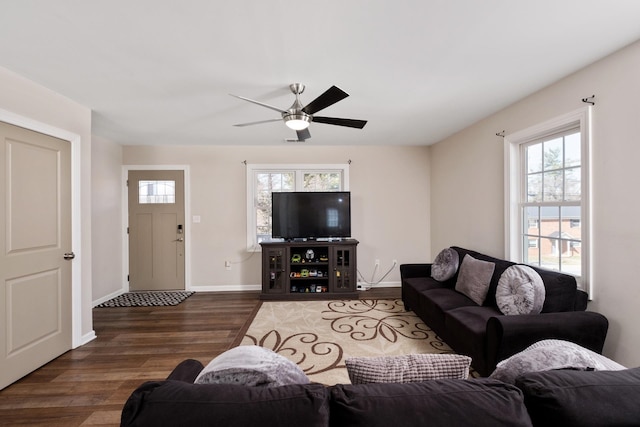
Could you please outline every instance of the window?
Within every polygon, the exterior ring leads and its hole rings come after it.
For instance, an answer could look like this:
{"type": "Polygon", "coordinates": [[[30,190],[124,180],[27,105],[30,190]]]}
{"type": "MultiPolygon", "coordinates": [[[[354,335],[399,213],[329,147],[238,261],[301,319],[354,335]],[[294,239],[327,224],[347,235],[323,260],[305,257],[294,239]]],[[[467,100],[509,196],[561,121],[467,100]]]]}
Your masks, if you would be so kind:
{"type": "Polygon", "coordinates": [[[139,187],[138,191],[140,204],[175,204],[175,181],[141,180],[139,183],[139,187]]]}
{"type": "Polygon", "coordinates": [[[534,127],[505,137],[507,182],[507,202],[505,222],[507,226],[507,257],[515,261],[563,272],[574,275],[582,289],[590,291],[589,209],[589,123],[590,109],[586,108],[534,127]]]}
{"type": "Polygon", "coordinates": [[[247,167],[247,204],[248,208],[247,221],[247,245],[249,250],[260,250],[259,243],[271,240],[271,193],[283,191],[348,191],[348,165],[248,165],[247,167]]]}

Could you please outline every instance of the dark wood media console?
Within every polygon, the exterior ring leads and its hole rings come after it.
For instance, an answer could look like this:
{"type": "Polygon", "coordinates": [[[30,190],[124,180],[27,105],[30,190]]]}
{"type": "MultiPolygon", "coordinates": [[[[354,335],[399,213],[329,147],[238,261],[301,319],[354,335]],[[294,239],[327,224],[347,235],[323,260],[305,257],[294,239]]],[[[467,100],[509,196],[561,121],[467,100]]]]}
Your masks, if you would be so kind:
{"type": "Polygon", "coordinates": [[[292,299],[313,299],[342,298],[346,299],[357,298],[357,281],[356,252],[358,241],[353,239],[336,241],[268,242],[262,243],[262,288],[261,299],[281,300],[292,299]]]}

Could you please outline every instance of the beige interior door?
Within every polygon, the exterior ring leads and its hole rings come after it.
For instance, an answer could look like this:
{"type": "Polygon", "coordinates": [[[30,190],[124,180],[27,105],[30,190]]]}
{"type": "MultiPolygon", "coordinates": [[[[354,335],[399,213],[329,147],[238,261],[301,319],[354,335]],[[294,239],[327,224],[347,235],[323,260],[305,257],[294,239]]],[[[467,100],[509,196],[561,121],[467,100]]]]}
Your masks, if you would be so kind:
{"type": "Polygon", "coordinates": [[[184,172],[175,170],[153,170],[135,171],[131,170],[128,175],[129,243],[129,286],[131,291],[152,290],[172,290],[185,288],[184,225],[184,172]]]}
{"type": "Polygon", "coordinates": [[[71,292],[71,179],[70,142],[0,122],[0,193],[0,234],[4,243],[0,256],[0,374],[0,389],[10,384],[70,349],[72,345],[71,292]]]}

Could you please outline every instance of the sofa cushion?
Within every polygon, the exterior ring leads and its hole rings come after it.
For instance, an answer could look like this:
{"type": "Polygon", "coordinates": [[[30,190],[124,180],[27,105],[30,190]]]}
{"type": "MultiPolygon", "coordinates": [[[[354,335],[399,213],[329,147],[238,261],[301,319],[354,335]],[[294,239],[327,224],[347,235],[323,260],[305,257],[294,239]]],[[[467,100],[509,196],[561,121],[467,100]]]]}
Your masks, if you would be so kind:
{"type": "Polygon", "coordinates": [[[381,383],[397,383],[414,382],[438,379],[468,379],[471,358],[466,356],[454,354],[408,354],[399,356],[359,357],[346,358],[345,362],[350,380],[352,384],[381,383]]]}
{"type": "Polygon", "coordinates": [[[453,248],[444,248],[436,257],[431,268],[431,277],[438,281],[445,281],[450,279],[457,273],[459,266],[459,255],[453,248]]]}
{"type": "Polygon", "coordinates": [[[245,426],[278,427],[290,425],[294,426],[328,426],[329,418],[329,396],[327,388],[320,384],[292,385],[280,387],[249,387],[236,385],[210,384],[191,384],[179,381],[163,381],[161,382],[147,382],[134,391],[125,404],[121,419],[121,426],[202,426],[213,425],[241,427],[245,426]]]}
{"type": "Polygon", "coordinates": [[[524,350],[498,363],[495,370],[489,377],[509,383],[514,384],[518,376],[530,372],[536,372],[557,369],[568,369],[593,370],[597,368],[597,363],[591,356],[587,350],[575,344],[558,340],[556,345],[530,346],[524,350]]]}
{"type": "Polygon", "coordinates": [[[234,347],[212,359],[208,365],[201,371],[194,382],[198,384],[232,384],[252,386],[275,387],[291,384],[304,384],[309,383],[309,379],[297,364],[267,348],[253,345],[234,347]]]}
{"type": "Polygon", "coordinates": [[[449,310],[445,314],[445,328],[449,334],[445,342],[458,353],[473,356],[473,360],[472,365],[479,370],[483,370],[486,362],[485,358],[486,350],[485,352],[487,330],[486,325],[490,318],[496,316],[500,316],[500,313],[495,309],[491,307],[479,306],[467,306],[449,310]]]}
{"type": "Polygon", "coordinates": [[[456,283],[455,290],[467,296],[478,305],[483,305],[487,295],[495,267],[495,263],[476,259],[467,254],[463,259],[456,283]]]}
{"type": "Polygon", "coordinates": [[[586,427],[607,426],[638,426],[640,418],[640,368],[612,371],[583,371],[565,370],[530,373],[518,377],[515,384],[524,392],[524,400],[534,424],[542,426],[586,427]]]}
{"type": "Polygon", "coordinates": [[[421,298],[418,302],[421,307],[421,311],[429,317],[423,319],[427,325],[440,334],[443,339],[446,339],[441,333],[445,326],[445,315],[447,311],[455,308],[469,306],[476,306],[478,305],[466,296],[450,289],[432,289],[421,294],[421,298]]]}
{"type": "Polygon", "coordinates": [[[448,287],[442,282],[440,282],[430,277],[417,277],[411,278],[404,279],[405,286],[410,286],[418,292],[422,292],[427,290],[436,289],[442,289],[448,287]]]}
{"type": "Polygon", "coordinates": [[[492,427],[505,426],[530,426],[531,422],[524,405],[521,392],[516,388],[507,384],[487,379],[475,380],[436,380],[416,383],[394,384],[338,385],[331,387],[331,399],[330,422],[333,426],[368,427],[410,426],[422,425],[447,427],[467,425],[492,427]]]}
{"type": "Polygon", "coordinates": [[[506,269],[500,277],[496,291],[496,302],[498,307],[503,314],[508,315],[539,314],[542,310],[545,298],[545,288],[541,276],[534,270],[530,267],[523,265],[515,265],[506,269]]]}

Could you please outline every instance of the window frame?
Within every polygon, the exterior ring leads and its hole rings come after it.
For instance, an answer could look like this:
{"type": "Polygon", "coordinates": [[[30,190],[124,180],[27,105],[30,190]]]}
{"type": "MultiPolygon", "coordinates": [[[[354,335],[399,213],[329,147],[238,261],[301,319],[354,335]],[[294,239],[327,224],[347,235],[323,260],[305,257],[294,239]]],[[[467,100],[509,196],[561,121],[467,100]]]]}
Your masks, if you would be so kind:
{"type": "Polygon", "coordinates": [[[339,172],[341,175],[341,187],[338,191],[349,191],[349,164],[293,164],[247,164],[246,172],[247,192],[246,208],[247,214],[247,251],[254,252],[261,252],[261,247],[257,240],[256,227],[257,223],[256,206],[257,201],[256,186],[256,173],[294,173],[294,191],[302,191],[303,181],[303,177],[305,173],[332,173],[339,172]]]}
{"type": "Polygon", "coordinates": [[[592,300],[594,293],[592,281],[592,253],[591,238],[592,234],[591,219],[591,149],[592,139],[591,122],[591,107],[587,106],[514,133],[504,136],[505,190],[505,257],[518,263],[523,261],[523,245],[520,237],[523,221],[520,202],[522,193],[525,187],[523,180],[526,171],[521,156],[521,147],[537,140],[575,128],[579,129],[581,140],[581,199],[580,203],[582,228],[582,255],[581,276],[576,277],[578,288],[587,292],[592,300]]]}

